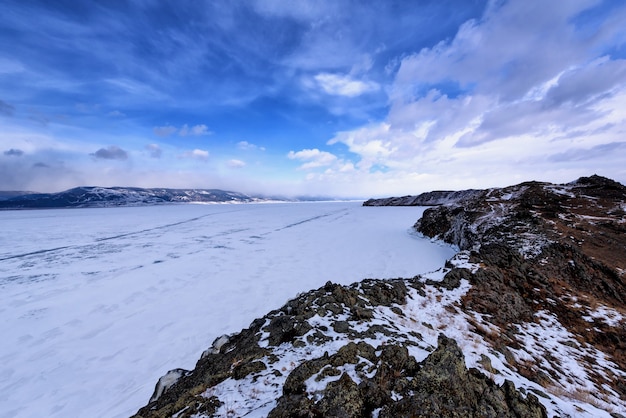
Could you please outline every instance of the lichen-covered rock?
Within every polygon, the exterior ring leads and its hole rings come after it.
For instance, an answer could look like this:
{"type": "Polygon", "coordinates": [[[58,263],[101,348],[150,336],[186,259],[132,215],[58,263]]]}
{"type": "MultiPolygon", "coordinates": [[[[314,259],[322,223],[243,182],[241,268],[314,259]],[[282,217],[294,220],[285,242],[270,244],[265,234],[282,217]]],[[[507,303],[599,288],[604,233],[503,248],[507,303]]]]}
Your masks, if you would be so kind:
{"type": "Polygon", "coordinates": [[[406,395],[401,400],[384,406],[380,413],[380,417],[505,417],[547,417],[546,411],[534,395],[522,396],[508,380],[501,388],[476,369],[466,370],[463,355],[455,341],[442,335],[439,340],[439,347],[425,360],[405,390],[406,395]]]}
{"type": "Polygon", "coordinates": [[[364,408],[364,400],[356,383],[350,377],[347,373],[343,373],[339,380],[331,382],[327,385],[323,399],[316,405],[319,409],[322,417],[352,417],[363,416],[364,408]]]}
{"type": "Polygon", "coordinates": [[[381,352],[376,358],[372,358],[373,347],[351,345],[342,349],[345,353],[313,360],[298,367],[289,376],[277,405],[269,414],[269,418],[320,417],[355,417],[371,416],[374,410],[379,410],[379,417],[517,417],[540,418],[547,417],[546,411],[534,395],[522,396],[508,380],[500,387],[476,369],[468,370],[465,365],[463,354],[454,340],[440,335],[438,348],[419,364],[408,353],[405,347],[398,345],[388,345],[378,348],[381,352]],[[343,373],[340,378],[329,383],[316,400],[312,395],[306,395],[304,381],[328,364],[340,366],[341,361],[356,361],[357,353],[367,352],[376,366],[374,376],[360,375],[358,385],[349,374],[343,373]]]}

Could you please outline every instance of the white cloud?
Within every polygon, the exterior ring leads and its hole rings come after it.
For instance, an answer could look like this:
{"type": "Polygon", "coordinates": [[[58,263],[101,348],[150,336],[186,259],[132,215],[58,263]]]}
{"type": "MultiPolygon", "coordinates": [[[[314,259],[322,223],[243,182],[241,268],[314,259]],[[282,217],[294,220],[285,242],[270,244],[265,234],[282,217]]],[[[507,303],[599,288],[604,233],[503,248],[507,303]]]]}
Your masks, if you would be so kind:
{"type": "Polygon", "coordinates": [[[238,169],[238,168],[242,168],[246,166],[246,163],[243,161],[236,159],[232,159],[227,162],[228,167],[238,169]]]}
{"type": "Polygon", "coordinates": [[[529,1],[511,1],[504,3],[492,3],[481,21],[471,20],[462,25],[453,41],[443,41],[432,48],[426,48],[402,61],[396,80],[396,94],[411,92],[416,84],[437,83],[453,80],[464,86],[474,86],[477,92],[495,94],[506,99],[520,98],[533,87],[550,79],[564,69],[592,58],[593,39],[582,42],[571,20],[595,1],[544,2],[533,0],[529,1]]]}
{"type": "MultiPolygon", "coordinates": [[[[289,153],[292,165],[300,165],[309,190],[320,192],[383,194],[417,192],[437,188],[483,187],[533,178],[564,182],[596,171],[622,181],[626,178],[622,155],[626,116],[625,63],[619,58],[625,39],[626,7],[612,5],[608,16],[600,14],[609,3],[598,0],[575,0],[548,2],[537,0],[490,0],[482,17],[464,23],[455,34],[448,31],[463,11],[433,31],[426,30],[432,19],[424,8],[409,6],[404,10],[414,13],[398,20],[397,6],[356,7],[330,0],[314,1],[251,0],[252,15],[247,7],[223,6],[201,10],[213,12],[217,31],[228,36],[210,36],[178,27],[154,40],[155,51],[174,57],[160,66],[138,65],[129,72],[104,81],[108,100],[92,99],[101,104],[100,116],[121,117],[115,109],[139,109],[138,103],[159,113],[176,104],[176,115],[190,109],[195,114],[206,102],[246,105],[255,98],[291,94],[295,106],[281,115],[298,119],[312,102],[338,117],[350,114],[351,118],[328,118],[344,127],[358,119],[368,124],[333,134],[325,151],[297,149],[322,147],[318,144],[303,145],[289,153]],[[216,80],[210,76],[201,83],[186,84],[186,80],[200,79],[202,71],[222,69],[223,60],[207,56],[205,51],[237,51],[228,61],[234,70],[216,80]],[[269,25],[267,38],[259,39],[257,31],[241,31],[241,16],[269,25]],[[292,89],[297,82],[304,83],[306,97],[292,89]],[[595,12],[582,13],[588,6],[600,6],[595,12]],[[390,106],[385,116],[377,116],[385,104],[390,106]],[[382,104],[379,99],[387,92],[390,100],[382,104]],[[408,44],[398,38],[398,32],[410,39],[408,44]],[[435,36],[445,36],[445,40],[436,44],[435,36]]],[[[62,113],[62,108],[46,110],[24,107],[25,92],[15,92],[0,101],[0,116],[5,124],[23,120],[30,126],[17,142],[4,137],[5,144],[25,152],[19,159],[0,153],[0,164],[28,167],[37,165],[40,174],[48,167],[68,166],[67,178],[80,174],[81,183],[96,183],[95,170],[107,181],[105,170],[113,167],[121,173],[115,181],[142,182],[141,163],[168,173],[154,176],[154,183],[167,182],[179,171],[194,170],[203,181],[214,164],[192,164],[181,157],[207,161],[210,152],[192,147],[205,147],[195,140],[167,162],[147,158],[160,155],[160,148],[144,148],[147,141],[130,130],[139,120],[123,121],[127,134],[123,139],[103,125],[118,126],[109,117],[98,131],[84,129],[72,139],[69,124],[91,123],[89,119],[53,123],[53,112],[62,113]],[[117,143],[131,154],[146,156],[127,164],[95,164],[89,155],[106,143],[117,143]],[[32,127],[28,117],[41,121],[51,120],[47,128],[32,127]],[[37,132],[58,133],[59,137],[37,138],[37,132]]],[[[0,73],[21,74],[28,85],[80,93],[93,83],[56,76],[53,71],[30,72],[28,62],[0,60],[0,73]]],[[[154,135],[170,138],[209,134],[209,128],[192,117],[154,125],[154,135]]],[[[293,172],[285,174],[270,154],[240,173],[255,170],[255,180],[262,186],[264,173],[273,180],[284,174],[286,182],[296,182],[293,172]]],[[[242,152],[262,151],[262,133],[235,144],[242,152]]],[[[68,36],[79,53],[94,49],[89,37],[68,36]]],[[[103,48],[110,55],[132,55],[132,48],[103,48]]],[[[123,28],[127,22],[111,17],[109,27],[123,28]]],[[[54,176],[38,174],[40,180],[53,181],[54,176]]],[[[94,25],[78,26],[88,34],[94,25]]],[[[116,155],[105,147],[99,155],[116,155]]],[[[239,174],[230,170],[228,182],[239,174]]],[[[472,16],[482,7],[472,7],[472,16]]]]}
{"type": "Polygon", "coordinates": [[[214,134],[209,130],[207,125],[203,124],[194,125],[190,127],[188,124],[184,124],[180,129],[175,126],[170,125],[166,125],[158,127],[154,127],[153,130],[154,134],[160,137],[166,137],[176,133],[181,137],[192,136],[206,136],[214,134]]]}
{"type": "Polygon", "coordinates": [[[623,166],[622,151],[625,147],[622,133],[626,128],[626,87],[619,92],[595,104],[590,111],[596,112],[594,117],[577,120],[575,115],[561,109],[541,112],[535,102],[526,104],[529,110],[522,112],[524,107],[496,108],[490,112],[507,112],[507,118],[492,116],[502,123],[497,126],[489,120],[489,126],[482,126],[489,114],[464,124],[452,119],[459,126],[454,130],[441,130],[446,136],[430,136],[435,127],[418,125],[412,130],[404,126],[397,127],[388,123],[374,124],[355,130],[338,133],[329,144],[343,143],[357,156],[355,171],[342,172],[335,167],[309,177],[310,186],[352,184],[352,190],[370,190],[369,194],[386,195],[416,193],[437,189],[479,188],[508,185],[532,179],[558,182],[571,181],[581,176],[596,173],[623,181],[626,177],[626,170],[623,166]],[[483,134],[491,135],[490,140],[484,140],[483,134]]]}
{"type": "Polygon", "coordinates": [[[210,155],[209,151],[200,149],[193,149],[195,150],[185,152],[185,153],[181,155],[185,158],[187,158],[194,159],[202,161],[207,161],[210,155]]]}
{"type": "Polygon", "coordinates": [[[333,145],[337,143],[342,143],[346,145],[351,152],[358,155],[360,160],[357,166],[361,170],[367,171],[377,164],[386,166],[391,164],[393,154],[397,151],[397,147],[393,142],[398,142],[400,138],[394,137],[394,133],[389,132],[391,127],[388,123],[379,123],[381,124],[371,125],[351,131],[340,132],[332,139],[328,141],[328,145],[333,145]]]}
{"type": "Polygon", "coordinates": [[[558,106],[567,103],[574,105],[586,103],[601,99],[615,87],[626,83],[626,60],[611,60],[605,56],[593,61],[588,64],[578,66],[560,74],[553,85],[547,90],[545,98],[549,105],[558,106]]]}
{"type": "Polygon", "coordinates": [[[246,141],[241,141],[237,143],[237,147],[242,150],[247,151],[257,150],[264,151],[266,150],[265,147],[260,146],[250,143],[246,141]]]}
{"type": "Polygon", "coordinates": [[[313,184],[371,184],[373,189],[386,190],[414,187],[415,192],[443,188],[460,188],[505,185],[529,179],[567,181],[596,172],[619,178],[626,175],[616,155],[623,149],[623,133],[626,126],[626,60],[594,55],[601,51],[601,40],[611,39],[620,29],[602,24],[593,36],[586,36],[584,42],[571,20],[593,2],[583,1],[541,3],[534,1],[511,1],[504,3],[493,3],[480,21],[471,20],[463,25],[455,37],[402,59],[390,92],[390,110],[385,119],[351,130],[337,133],[327,144],[343,144],[356,155],[354,171],[343,173],[334,166],[322,173],[311,173],[307,180],[313,184]],[[450,86],[456,86],[457,91],[447,96],[450,86]]]}
{"type": "Polygon", "coordinates": [[[320,73],[313,77],[319,87],[328,94],[333,95],[351,97],[355,97],[367,93],[377,91],[380,87],[377,83],[370,81],[364,81],[356,80],[347,75],[343,75],[327,73],[320,73]]]}
{"type": "Polygon", "coordinates": [[[297,152],[291,151],[287,154],[288,159],[304,161],[306,162],[300,166],[299,169],[304,170],[308,170],[331,165],[338,160],[336,156],[328,152],[317,149],[305,149],[297,152]]]}
{"type": "Polygon", "coordinates": [[[201,136],[210,135],[214,133],[209,130],[207,125],[201,124],[195,125],[190,127],[186,124],[184,124],[179,131],[179,136],[201,136]]]}

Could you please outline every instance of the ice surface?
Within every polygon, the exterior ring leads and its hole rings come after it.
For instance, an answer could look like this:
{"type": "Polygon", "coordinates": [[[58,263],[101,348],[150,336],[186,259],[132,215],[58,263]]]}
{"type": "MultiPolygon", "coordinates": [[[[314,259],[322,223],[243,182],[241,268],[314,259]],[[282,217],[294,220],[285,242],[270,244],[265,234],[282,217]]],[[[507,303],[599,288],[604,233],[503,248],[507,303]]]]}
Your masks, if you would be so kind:
{"type": "Polygon", "coordinates": [[[437,269],[454,254],[454,249],[411,234],[409,229],[425,209],[417,207],[361,207],[359,203],[324,203],[221,205],[181,205],[123,208],[22,211],[0,212],[0,331],[3,341],[0,350],[0,417],[66,416],[127,417],[148,401],[158,379],[169,370],[179,368],[192,369],[200,355],[220,335],[236,332],[298,293],[322,286],[328,280],[345,285],[368,277],[408,277],[437,269]]]}

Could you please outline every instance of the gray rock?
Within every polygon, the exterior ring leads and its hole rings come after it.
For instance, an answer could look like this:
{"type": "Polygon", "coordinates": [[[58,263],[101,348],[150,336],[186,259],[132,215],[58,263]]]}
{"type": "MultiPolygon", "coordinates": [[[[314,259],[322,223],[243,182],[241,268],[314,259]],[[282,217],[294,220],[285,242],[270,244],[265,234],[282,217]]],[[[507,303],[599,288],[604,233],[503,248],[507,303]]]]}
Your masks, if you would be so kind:
{"type": "Polygon", "coordinates": [[[265,331],[269,332],[269,336],[268,341],[270,345],[277,346],[283,343],[290,343],[294,341],[296,337],[304,335],[312,328],[304,318],[290,315],[280,315],[272,319],[265,331]]]}
{"type": "Polygon", "coordinates": [[[364,400],[356,384],[347,373],[343,373],[339,380],[329,383],[325,391],[324,398],[316,404],[316,408],[323,417],[362,417],[364,412],[364,400]]]}

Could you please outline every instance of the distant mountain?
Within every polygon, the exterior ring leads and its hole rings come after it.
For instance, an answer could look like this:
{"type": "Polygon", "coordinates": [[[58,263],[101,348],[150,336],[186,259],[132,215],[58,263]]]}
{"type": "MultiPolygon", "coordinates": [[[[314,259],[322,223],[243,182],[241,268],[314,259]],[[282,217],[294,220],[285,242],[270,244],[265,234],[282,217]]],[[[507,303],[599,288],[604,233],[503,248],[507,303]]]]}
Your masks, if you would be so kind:
{"type": "Polygon", "coordinates": [[[240,193],[215,189],[180,189],[152,188],[148,189],[128,187],[79,187],[56,193],[6,192],[0,192],[0,209],[68,208],[90,207],[138,206],[171,203],[211,202],[216,203],[244,203],[271,200],[266,198],[254,197],[240,193]]]}

